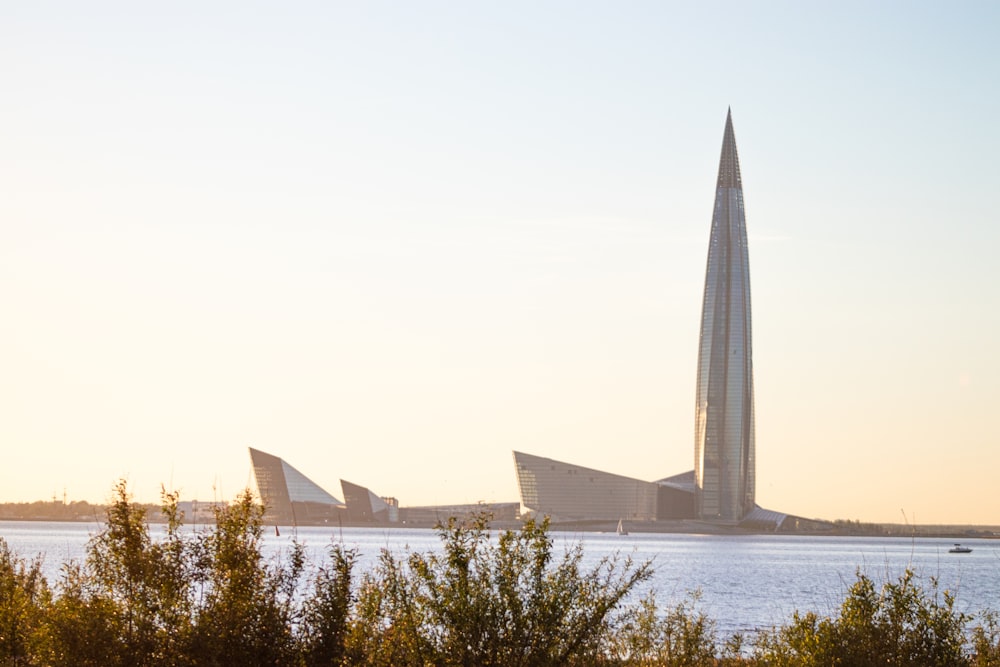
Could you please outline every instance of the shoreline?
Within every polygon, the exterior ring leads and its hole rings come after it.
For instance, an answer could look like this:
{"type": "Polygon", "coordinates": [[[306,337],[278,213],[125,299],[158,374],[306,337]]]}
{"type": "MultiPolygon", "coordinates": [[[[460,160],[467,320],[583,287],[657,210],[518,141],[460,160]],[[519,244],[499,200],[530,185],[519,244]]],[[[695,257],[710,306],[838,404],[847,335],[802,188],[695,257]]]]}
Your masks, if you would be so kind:
{"type": "MultiPolygon", "coordinates": [[[[695,534],[729,536],[784,535],[827,537],[908,537],[962,539],[1000,539],[1000,526],[983,525],[941,524],[916,525],[898,524],[861,524],[862,529],[852,530],[837,526],[829,530],[763,530],[732,525],[720,525],[697,520],[646,521],[624,522],[625,529],[631,534],[695,534]]],[[[578,532],[616,534],[617,521],[591,521],[553,522],[549,525],[550,532],[567,533],[578,532]]],[[[435,522],[401,523],[397,524],[353,522],[318,522],[314,523],[300,523],[299,527],[376,528],[388,530],[405,529],[435,529],[435,522]]],[[[32,516],[0,516],[0,522],[17,522],[103,524],[106,520],[104,516],[70,517],[32,516]]],[[[524,521],[492,521],[489,526],[494,530],[520,530],[524,521]]],[[[146,522],[152,526],[166,522],[151,512],[146,522]]],[[[185,525],[212,525],[212,521],[185,522],[185,525]]],[[[294,526],[278,524],[279,530],[292,529],[294,526]]],[[[265,531],[273,529],[273,524],[268,524],[265,531]]]]}

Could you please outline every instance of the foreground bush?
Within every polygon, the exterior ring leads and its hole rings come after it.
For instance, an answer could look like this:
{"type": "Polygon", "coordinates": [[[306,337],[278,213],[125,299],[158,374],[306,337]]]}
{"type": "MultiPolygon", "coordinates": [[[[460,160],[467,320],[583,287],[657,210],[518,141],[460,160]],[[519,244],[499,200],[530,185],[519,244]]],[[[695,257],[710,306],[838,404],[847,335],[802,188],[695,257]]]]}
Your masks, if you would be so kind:
{"type": "Polygon", "coordinates": [[[142,507],[131,503],[124,482],[117,485],[104,529],[89,542],[84,564],[66,564],[54,598],[47,607],[36,637],[34,653],[17,664],[128,666],[141,665],[291,665],[298,660],[298,643],[293,633],[299,614],[295,595],[303,565],[302,548],[295,544],[285,563],[266,563],[262,555],[262,510],[247,491],[234,503],[217,511],[215,528],[207,533],[182,536],[176,494],[164,494],[164,512],[167,519],[165,538],[152,540],[142,507]]]}
{"type": "Polygon", "coordinates": [[[349,656],[352,663],[382,665],[446,665],[513,666],[591,664],[601,661],[623,623],[615,612],[622,608],[626,596],[652,573],[648,562],[637,566],[628,559],[606,558],[590,571],[581,570],[582,551],[579,544],[555,560],[547,522],[527,521],[519,532],[503,531],[496,542],[491,541],[484,516],[466,525],[453,519],[439,529],[444,548],[441,554],[411,554],[405,560],[384,549],[377,569],[361,578],[349,656]]]}
{"type": "Polygon", "coordinates": [[[0,537],[0,664],[17,664],[27,662],[33,653],[33,644],[41,629],[45,613],[50,601],[50,594],[47,583],[41,573],[41,562],[39,558],[29,562],[22,559],[12,552],[4,540],[0,537]]]}
{"type": "Polygon", "coordinates": [[[918,585],[914,571],[907,570],[896,582],[889,582],[878,588],[869,577],[859,572],[837,616],[833,618],[819,618],[814,613],[795,614],[790,624],[758,637],[756,656],[761,663],[771,665],[896,665],[954,666],[969,664],[964,649],[966,624],[971,618],[954,609],[954,596],[947,591],[939,593],[937,580],[931,578],[928,591],[918,585]]]}
{"type": "Polygon", "coordinates": [[[521,531],[505,531],[492,540],[485,516],[464,524],[453,520],[439,529],[443,553],[398,555],[384,549],[377,568],[354,581],[355,552],[332,544],[328,560],[307,578],[303,546],[297,543],[278,561],[262,557],[263,508],[246,491],[234,503],[217,511],[215,527],[203,533],[183,535],[176,494],[163,493],[166,534],[158,540],[151,537],[143,507],[132,503],[123,481],[115,487],[103,530],[89,542],[84,563],[67,563],[52,592],[40,572],[40,561],[22,561],[0,540],[0,665],[106,666],[171,665],[531,665],[592,664],[608,651],[628,594],[651,574],[650,566],[611,556],[589,571],[581,569],[582,551],[579,545],[556,558],[546,522],[527,521],[521,531]]]}
{"type": "Polygon", "coordinates": [[[435,553],[382,553],[372,570],[355,577],[356,552],[332,543],[327,560],[311,570],[297,542],[277,561],[262,555],[263,509],[247,491],[217,513],[215,527],[200,534],[183,533],[176,494],[163,493],[166,534],[153,540],[142,507],[132,503],[123,481],[116,486],[104,529],[89,542],[84,562],[65,564],[60,581],[50,585],[41,574],[41,561],[20,559],[0,538],[0,665],[87,666],[368,665],[379,666],[713,665],[831,666],[836,665],[1000,665],[1000,617],[989,613],[973,628],[970,617],[954,610],[954,598],[933,579],[924,587],[912,571],[880,586],[860,572],[836,615],[795,614],[788,624],[749,638],[718,638],[714,622],[698,609],[697,594],[663,610],[652,595],[634,601],[629,597],[651,574],[650,565],[614,555],[585,570],[580,544],[557,554],[545,520],[491,536],[485,516],[463,523],[453,520],[438,528],[443,550],[435,553]]]}
{"type": "Polygon", "coordinates": [[[612,664],[643,665],[668,665],[678,667],[739,663],[739,643],[729,642],[719,658],[717,654],[718,639],[713,621],[696,608],[701,594],[693,593],[688,598],[662,613],[659,609],[652,593],[632,609],[609,656],[612,664]]]}

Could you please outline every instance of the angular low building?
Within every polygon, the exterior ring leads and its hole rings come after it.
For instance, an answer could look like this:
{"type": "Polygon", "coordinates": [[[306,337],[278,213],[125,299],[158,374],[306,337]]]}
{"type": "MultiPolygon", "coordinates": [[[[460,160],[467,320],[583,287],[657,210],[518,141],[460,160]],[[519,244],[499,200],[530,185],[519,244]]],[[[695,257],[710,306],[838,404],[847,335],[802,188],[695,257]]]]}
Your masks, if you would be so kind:
{"type": "Polygon", "coordinates": [[[650,521],[656,519],[658,490],[656,484],[521,452],[513,452],[522,506],[546,514],[556,521],[595,520],[620,520],[650,521]]]}
{"type": "Polygon", "coordinates": [[[383,498],[378,496],[369,489],[341,479],[341,485],[346,505],[346,516],[351,523],[369,523],[386,524],[399,522],[399,507],[395,498],[383,498]]]}
{"type": "Polygon", "coordinates": [[[621,521],[644,522],[695,518],[695,493],[693,471],[654,482],[649,482],[556,460],[515,451],[513,451],[522,507],[527,512],[546,515],[556,522],[605,521],[621,521]]]}
{"type": "Polygon", "coordinates": [[[265,508],[267,521],[284,525],[313,524],[340,520],[347,506],[279,457],[249,447],[252,466],[259,496],[265,508]]]}
{"type": "Polygon", "coordinates": [[[689,519],[696,516],[696,495],[695,474],[693,470],[656,481],[658,490],[657,521],[689,519]]]}
{"type": "Polygon", "coordinates": [[[450,518],[466,519],[484,513],[488,514],[493,521],[515,521],[518,515],[519,503],[515,502],[501,503],[483,503],[433,506],[416,506],[400,507],[396,498],[379,496],[367,488],[341,479],[347,507],[346,517],[353,523],[398,524],[410,526],[432,526],[446,522],[450,518]]]}
{"type": "Polygon", "coordinates": [[[494,521],[515,521],[520,505],[516,502],[400,507],[396,498],[379,496],[368,488],[342,479],[341,485],[345,501],[340,501],[278,456],[250,448],[251,461],[259,496],[265,507],[267,521],[283,525],[311,525],[335,523],[339,525],[400,525],[433,526],[454,517],[462,519],[483,513],[489,514],[494,521]]]}
{"type": "Polygon", "coordinates": [[[431,527],[441,524],[445,524],[451,518],[463,520],[484,514],[493,522],[513,522],[518,519],[520,506],[518,502],[483,503],[428,506],[409,506],[400,508],[400,521],[408,526],[421,527],[431,527]]]}

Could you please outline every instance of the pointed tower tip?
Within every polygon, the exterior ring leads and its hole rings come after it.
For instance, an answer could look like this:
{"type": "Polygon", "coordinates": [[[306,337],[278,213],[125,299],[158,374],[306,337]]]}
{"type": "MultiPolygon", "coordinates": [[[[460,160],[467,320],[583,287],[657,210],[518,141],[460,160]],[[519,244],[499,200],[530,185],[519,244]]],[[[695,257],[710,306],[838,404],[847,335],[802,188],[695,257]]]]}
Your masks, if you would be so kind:
{"type": "Polygon", "coordinates": [[[727,110],[727,117],[724,134],[717,186],[722,187],[741,187],[741,177],[731,114],[731,106],[727,110]]]}

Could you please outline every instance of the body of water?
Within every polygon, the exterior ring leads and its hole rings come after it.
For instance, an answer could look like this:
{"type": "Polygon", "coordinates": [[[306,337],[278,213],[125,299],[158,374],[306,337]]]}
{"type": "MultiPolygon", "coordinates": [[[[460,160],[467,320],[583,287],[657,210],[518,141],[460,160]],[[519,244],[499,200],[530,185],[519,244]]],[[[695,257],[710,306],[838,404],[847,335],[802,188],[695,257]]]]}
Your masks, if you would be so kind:
{"type": "MultiPolygon", "coordinates": [[[[728,536],[677,534],[616,534],[553,532],[557,556],[578,542],[583,544],[586,565],[594,566],[602,557],[617,552],[638,561],[651,560],[656,571],[648,586],[655,590],[660,607],[672,606],[694,591],[702,591],[699,607],[715,620],[722,636],[785,624],[795,610],[834,615],[860,569],[878,584],[898,578],[908,566],[915,571],[928,591],[931,577],[937,578],[941,588],[956,593],[958,611],[975,614],[985,609],[1000,610],[1000,540],[964,539],[963,544],[974,549],[968,554],[947,553],[953,543],[945,539],[916,538],[826,537],[783,535],[728,536]]],[[[440,549],[440,541],[433,530],[411,529],[302,527],[282,529],[280,536],[265,534],[267,554],[279,558],[295,536],[306,545],[313,565],[321,563],[331,542],[342,543],[359,551],[358,572],[372,566],[382,549],[425,552],[440,549]]],[[[22,558],[42,554],[49,583],[57,582],[63,562],[84,557],[87,540],[101,528],[97,523],[26,522],[0,521],[0,535],[22,558]]],[[[153,525],[154,537],[163,528],[153,525]]]]}

